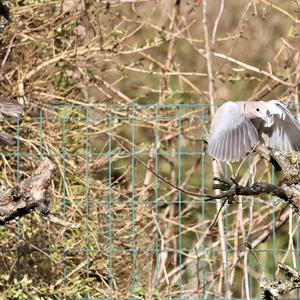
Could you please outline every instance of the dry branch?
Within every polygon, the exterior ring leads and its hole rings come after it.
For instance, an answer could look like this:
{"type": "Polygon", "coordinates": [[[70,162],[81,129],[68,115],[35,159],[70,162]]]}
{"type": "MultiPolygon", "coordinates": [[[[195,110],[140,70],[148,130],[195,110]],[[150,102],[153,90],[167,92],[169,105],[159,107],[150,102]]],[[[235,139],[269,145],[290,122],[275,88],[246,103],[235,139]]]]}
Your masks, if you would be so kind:
{"type": "Polygon", "coordinates": [[[50,194],[48,190],[52,179],[56,171],[56,166],[49,158],[45,158],[33,175],[33,176],[25,180],[11,188],[3,192],[0,196],[0,225],[4,225],[17,218],[20,218],[28,214],[33,211],[39,212],[41,216],[46,217],[50,221],[57,224],[69,227],[74,227],[75,225],[62,221],[50,214],[49,206],[50,202],[50,194]]]}
{"type": "MultiPolygon", "coordinates": [[[[233,178],[231,182],[225,179],[215,178],[213,179],[219,182],[219,183],[213,185],[213,189],[219,189],[223,192],[218,195],[214,195],[208,196],[207,201],[215,199],[225,199],[229,200],[237,196],[246,196],[264,194],[270,194],[278,197],[282,199],[292,206],[299,215],[300,211],[300,200],[300,173],[299,169],[300,163],[300,157],[298,153],[287,154],[277,151],[274,153],[268,153],[268,155],[264,152],[263,155],[267,159],[275,161],[283,172],[283,176],[279,185],[275,185],[261,182],[255,182],[249,186],[245,186],[239,185],[237,181],[233,178]]],[[[262,145],[259,152],[267,151],[262,145]]]]}
{"type": "Polygon", "coordinates": [[[230,182],[226,180],[215,177],[214,180],[221,182],[213,185],[213,189],[218,189],[224,192],[213,196],[209,196],[207,200],[226,198],[230,199],[236,196],[243,196],[258,195],[263,193],[270,194],[274,195],[288,202],[290,201],[289,197],[283,188],[277,186],[272,184],[260,182],[256,182],[249,186],[244,186],[240,185],[234,180],[230,182]]]}
{"type": "Polygon", "coordinates": [[[272,300],[279,299],[279,295],[283,295],[295,289],[300,288],[300,273],[296,270],[289,266],[281,263],[278,263],[278,267],[282,270],[287,278],[287,280],[283,281],[283,282],[279,280],[277,281],[269,281],[265,278],[261,279],[260,282],[262,295],[262,299],[265,300],[272,300]]]}

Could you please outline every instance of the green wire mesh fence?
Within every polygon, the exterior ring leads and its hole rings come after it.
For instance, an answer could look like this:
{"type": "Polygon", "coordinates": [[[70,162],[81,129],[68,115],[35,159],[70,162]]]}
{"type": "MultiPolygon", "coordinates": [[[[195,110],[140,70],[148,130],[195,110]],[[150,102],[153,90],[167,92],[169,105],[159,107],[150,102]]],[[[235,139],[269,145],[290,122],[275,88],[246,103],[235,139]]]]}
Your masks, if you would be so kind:
{"type": "MultiPolygon", "coordinates": [[[[9,185],[27,178],[43,157],[47,156],[59,166],[52,187],[51,211],[61,218],[80,225],[78,229],[70,229],[52,225],[40,219],[37,214],[19,220],[17,225],[13,224],[1,228],[1,286],[21,287],[25,294],[41,296],[46,290],[50,290],[53,297],[71,299],[216,299],[243,298],[254,299],[260,296],[258,280],[263,274],[271,280],[279,274],[275,263],[281,261],[297,267],[299,263],[299,240],[298,219],[281,200],[269,196],[241,197],[223,209],[215,226],[210,227],[217,214],[216,201],[206,201],[200,194],[212,192],[213,175],[211,158],[205,155],[205,140],[208,134],[210,118],[208,105],[106,105],[82,106],[78,105],[46,106],[42,109],[30,107],[30,113],[20,121],[17,127],[18,142],[16,147],[2,150],[2,181],[9,185]],[[174,186],[199,194],[198,198],[178,190],[174,186]],[[254,245],[254,253],[245,246],[246,240],[254,245]],[[167,180],[162,182],[155,173],[167,180]]],[[[254,181],[278,182],[280,174],[265,161],[251,153],[241,167],[239,163],[224,166],[225,173],[228,178],[235,175],[241,184],[246,185],[254,181]]],[[[296,292],[288,295],[292,298],[297,296],[296,292]]]]}

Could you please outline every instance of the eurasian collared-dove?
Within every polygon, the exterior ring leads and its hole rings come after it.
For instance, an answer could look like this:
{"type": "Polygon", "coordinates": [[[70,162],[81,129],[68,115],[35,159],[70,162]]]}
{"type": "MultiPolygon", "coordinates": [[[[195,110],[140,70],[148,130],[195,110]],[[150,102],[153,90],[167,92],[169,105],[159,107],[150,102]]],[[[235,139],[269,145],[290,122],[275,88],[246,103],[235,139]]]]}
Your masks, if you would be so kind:
{"type": "Polygon", "coordinates": [[[218,109],[213,118],[208,142],[207,153],[219,161],[238,161],[247,154],[258,141],[273,149],[287,152],[300,151],[300,125],[285,105],[275,99],[267,102],[259,101],[250,101],[226,102],[218,109]]]}
{"type": "MultiPolygon", "coordinates": [[[[0,98],[0,117],[2,113],[3,114],[11,117],[15,117],[15,118],[19,117],[22,111],[23,106],[17,103],[9,102],[5,101],[1,96],[0,98]]],[[[0,133],[0,145],[13,145],[15,144],[15,140],[11,135],[4,133],[0,133]]]]}

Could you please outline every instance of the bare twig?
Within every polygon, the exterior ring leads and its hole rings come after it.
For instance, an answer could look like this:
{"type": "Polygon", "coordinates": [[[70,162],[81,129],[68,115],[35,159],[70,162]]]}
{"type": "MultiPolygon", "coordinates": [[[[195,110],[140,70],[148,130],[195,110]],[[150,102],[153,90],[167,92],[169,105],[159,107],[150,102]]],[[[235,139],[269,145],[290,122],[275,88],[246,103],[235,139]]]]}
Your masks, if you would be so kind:
{"type": "MultiPolygon", "coordinates": [[[[207,17],[207,1],[203,0],[203,25],[205,41],[205,52],[206,64],[208,76],[208,86],[210,106],[210,112],[212,117],[215,112],[215,80],[213,68],[213,57],[212,53],[211,44],[214,44],[214,40],[210,41],[208,30],[207,17]]],[[[212,223],[211,228],[213,227],[215,221],[219,222],[218,223],[218,227],[219,231],[221,248],[222,258],[222,273],[224,276],[224,282],[226,285],[228,281],[227,264],[226,246],[225,235],[223,220],[223,216],[222,209],[226,202],[225,200],[222,204],[217,200],[216,205],[217,211],[218,211],[214,222],[212,223]]],[[[213,161],[213,173],[215,177],[220,176],[220,171],[217,164],[217,161],[213,161]]],[[[222,2],[219,13],[219,14],[215,22],[214,29],[215,31],[222,13],[223,7],[222,2]]],[[[220,293],[222,289],[222,284],[220,280],[219,291],[220,293]]],[[[216,190],[215,192],[217,196],[220,192],[216,190]]],[[[215,38],[215,32],[213,32],[212,37],[215,38]]],[[[217,199],[221,198],[216,198],[217,199]]]]}

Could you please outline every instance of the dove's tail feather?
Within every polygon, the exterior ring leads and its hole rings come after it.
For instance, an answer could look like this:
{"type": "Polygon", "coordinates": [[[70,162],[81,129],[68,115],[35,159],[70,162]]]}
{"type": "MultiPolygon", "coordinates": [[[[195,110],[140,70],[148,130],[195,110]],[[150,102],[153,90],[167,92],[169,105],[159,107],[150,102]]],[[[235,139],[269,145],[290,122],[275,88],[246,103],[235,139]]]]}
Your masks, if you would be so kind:
{"type": "Polygon", "coordinates": [[[7,145],[12,146],[16,144],[16,142],[15,138],[10,135],[6,133],[0,133],[0,145],[7,145]]]}
{"type": "Polygon", "coordinates": [[[18,118],[22,112],[23,106],[19,104],[18,103],[5,101],[1,99],[0,102],[0,113],[4,114],[9,116],[18,118]]]}

